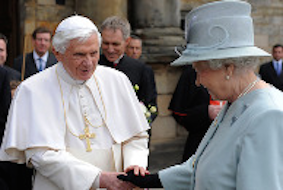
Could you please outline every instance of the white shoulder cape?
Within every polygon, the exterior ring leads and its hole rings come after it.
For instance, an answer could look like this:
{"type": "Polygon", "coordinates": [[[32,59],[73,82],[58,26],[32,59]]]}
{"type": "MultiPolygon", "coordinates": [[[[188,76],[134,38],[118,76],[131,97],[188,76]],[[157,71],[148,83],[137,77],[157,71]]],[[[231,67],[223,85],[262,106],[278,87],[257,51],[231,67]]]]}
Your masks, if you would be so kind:
{"type": "MultiPolygon", "coordinates": [[[[18,88],[11,105],[5,132],[0,152],[0,160],[7,160],[22,163],[26,162],[24,151],[31,148],[38,147],[47,147],[56,150],[65,150],[65,136],[67,131],[65,122],[60,90],[56,74],[56,64],[54,66],[39,73],[23,81],[18,88]]],[[[149,127],[141,108],[132,86],[127,76],[120,72],[113,69],[98,65],[94,74],[99,84],[107,112],[107,117],[106,124],[112,136],[116,143],[124,142],[137,134],[148,129],[149,127]]],[[[86,83],[98,103],[98,108],[103,111],[102,106],[96,85],[92,76],[86,83]]],[[[61,83],[64,94],[64,100],[68,103],[68,93],[71,87],[68,83],[61,83]]]]}

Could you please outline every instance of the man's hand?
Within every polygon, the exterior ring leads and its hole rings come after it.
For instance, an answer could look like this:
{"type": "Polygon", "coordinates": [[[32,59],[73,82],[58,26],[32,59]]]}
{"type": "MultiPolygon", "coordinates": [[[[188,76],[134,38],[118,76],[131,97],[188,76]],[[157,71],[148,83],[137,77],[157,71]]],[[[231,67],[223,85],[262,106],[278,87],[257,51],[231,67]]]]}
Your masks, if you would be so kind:
{"type": "Polygon", "coordinates": [[[130,166],[127,168],[125,170],[126,173],[132,170],[133,170],[135,175],[138,176],[138,175],[145,176],[146,174],[150,174],[148,173],[150,172],[142,167],[136,166],[138,165],[132,165],[134,166],[130,166]]]}
{"type": "Polygon", "coordinates": [[[122,181],[117,178],[117,175],[123,174],[126,175],[126,173],[119,172],[121,173],[113,172],[102,172],[100,176],[100,188],[106,188],[108,190],[130,190],[136,187],[136,186],[131,183],[122,181]]]}

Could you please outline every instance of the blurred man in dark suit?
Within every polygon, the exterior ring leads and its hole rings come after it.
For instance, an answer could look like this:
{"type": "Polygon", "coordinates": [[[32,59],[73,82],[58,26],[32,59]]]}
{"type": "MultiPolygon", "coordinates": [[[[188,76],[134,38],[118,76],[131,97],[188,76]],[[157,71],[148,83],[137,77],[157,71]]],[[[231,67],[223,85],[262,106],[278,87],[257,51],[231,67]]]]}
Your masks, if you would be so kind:
{"type": "MultiPolygon", "coordinates": [[[[25,65],[24,78],[30,77],[30,76],[39,72],[57,63],[57,61],[53,53],[49,51],[51,44],[51,40],[52,34],[50,30],[44,27],[39,27],[34,30],[34,31],[32,35],[32,41],[34,48],[33,52],[26,54],[25,61],[25,65]]],[[[20,72],[22,72],[23,56],[21,55],[15,59],[14,62],[14,68],[20,72]]]]}
{"type": "MultiPolygon", "coordinates": [[[[125,54],[125,50],[130,40],[130,31],[131,31],[129,22],[125,19],[117,16],[112,16],[114,17],[109,17],[103,22],[101,27],[102,41],[102,54],[99,61],[99,64],[111,67],[123,72],[127,75],[131,82],[134,87],[136,87],[136,93],[140,101],[148,108],[153,107],[151,106],[157,107],[156,99],[157,97],[157,91],[156,93],[154,78],[153,80],[148,71],[148,66],[142,62],[136,59],[131,58],[125,54]]],[[[150,123],[155,119],[157,115],[157,111],[151,114],[150,123]]]]}
{"type": "Polygon", "coordinates": [[[128,45],[126,47],[125,52],[128,56],[133,58],[136,59],[140,59],[140,58],[142,54],[142,42],[141,38],[137,37],[139,36],[131,35],[130,38],[128,45]]]}
{"type": "Polygon", "coordinates": [[[283,50],[283,46],[280,44],[276,44],[278,45],[274,45],[272,51],[273,60],[262,65],[261,66],[259,72],[260,75],[263,80],[271,84],[282,91],[283,91],[283,77],[282,68],[283,50]]]}
{"type": "Polygon", "coordinates": [[[14,69],[10,67],[5,65],[5,63],[7,59],[8,53],[7,55],[7,50],[8,40],[6,36],[1,33],[0,34],[0,67],[2,67],[8,71],[9,79],[9,80],[13,80],[20,81],[21,79],[20,73],[14,69]]]}

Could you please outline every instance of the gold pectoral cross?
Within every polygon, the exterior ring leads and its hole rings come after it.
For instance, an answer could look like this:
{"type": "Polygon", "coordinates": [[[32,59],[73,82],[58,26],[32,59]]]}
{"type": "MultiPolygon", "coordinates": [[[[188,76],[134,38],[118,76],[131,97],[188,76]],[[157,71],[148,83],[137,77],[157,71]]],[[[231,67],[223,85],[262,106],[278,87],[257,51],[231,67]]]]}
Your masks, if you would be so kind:
{"type": "Polygon", "coordinates": [[[91,152],[92,151],[91,146],[90,138],[91,139],[95,138],[95,133],[90,133],[89,128],[87,125],[84,130],[85,134],[79,135],[79,139],[83,140],[84,138],[86,141],[87,146],[86,150],[87,152],[91,152]]]}

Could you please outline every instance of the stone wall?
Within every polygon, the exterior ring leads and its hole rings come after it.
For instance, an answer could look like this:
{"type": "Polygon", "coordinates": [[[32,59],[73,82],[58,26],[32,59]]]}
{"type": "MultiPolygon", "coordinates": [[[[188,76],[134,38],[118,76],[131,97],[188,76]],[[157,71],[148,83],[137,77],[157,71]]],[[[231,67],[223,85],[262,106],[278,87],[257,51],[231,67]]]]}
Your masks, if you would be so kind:
{"type": "Polygon", "coordinates": [[[60,5],[56,4],[56,0],[19,0],[20,24],[21,35],[21,39],[23,39],[21,43],[21,47],[23,47],[24,38],[26,41],[26,50],[27,52],[32,50],[31,35],[35,28],[39,26],[45,26],[53,31],[61,20],[73,14],[77,14],[86,16],[93,20],[95,24],[99,27],[102,22],[105,18],[109,16],[116,15],[127,17],[127,0],[86,0],[82,1],[74,0],[65,0],[65,5],[60,5]]]}
{"type": "Polygon", "coordinates": [[[120,16],[127,18],[127,8],[128,10],[127,4],[127,0],[84,0],[77,3],[76,10],[77,13],[88,17],[93,20],[95,24],[99,27],[102,23],[107,17],[115,15],[120,16]]]}
{"type": "Polygon", "coordinates": [[[44,26],[48,28],[52,31],[54,31],[58,23],[64,18],[74,13],[74,6],[75,0],[66,0],[65,5],[57,5],[55,0],[19,0],[20,20],[21,35],[21,39],[23,39],[21,43],[21,47],[24,47],[23,41],[26,44],[25,49],[26,53],[33,49],[32,44],[32,39],[31,35],[36,27],[40,26],[44,26]]]}

